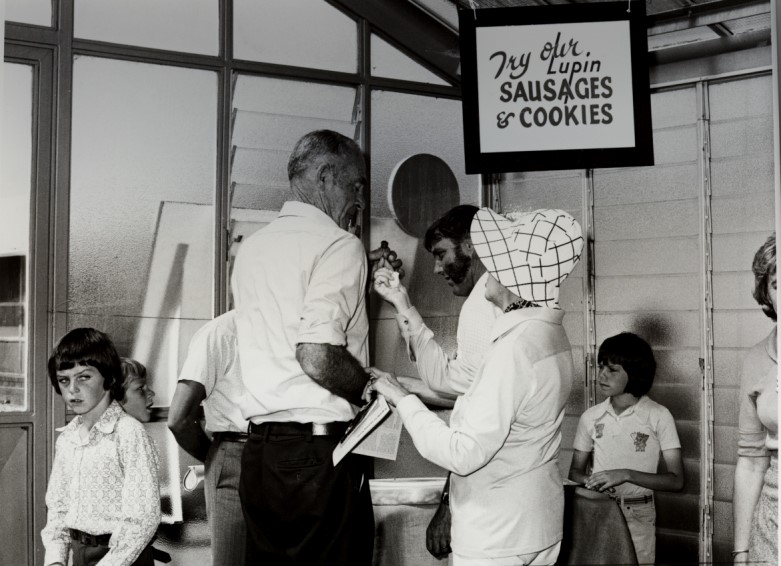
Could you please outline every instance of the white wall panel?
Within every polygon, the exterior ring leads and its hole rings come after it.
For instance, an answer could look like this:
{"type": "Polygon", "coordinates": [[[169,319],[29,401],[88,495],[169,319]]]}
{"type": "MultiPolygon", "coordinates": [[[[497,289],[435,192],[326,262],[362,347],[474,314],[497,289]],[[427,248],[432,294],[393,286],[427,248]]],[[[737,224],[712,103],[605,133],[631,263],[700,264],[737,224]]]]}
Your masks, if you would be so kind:
{"type": "Polygon", "coordinates": [[[654,154],[655,164],[660,165],[674,163],[679,163],[696,161],[698,155],[697,136],[697,129],[695,125],[659,131],[655,131],[653,135],[654,154]]]}
{"type": "Polygon", "coordinates": [[[651,240],[629,240],[597,241],[595,245],[596,267],[601,276],[661,274],[696,273],[699,266],[691,259],[699,254],[699,241],[691,237],[678,237],[651,240]],[[677,253],[670,253],[671,249],[675,249],[677,253]]]}
{"type": "Polygon", "coordinates": [[[696,311],[699,305],[699,275],[686,275],[674,276],[642,276],[620,277],[602,277],[596,289],[596,303],[600,311],[620,312],[645,311],[670,311],[687,310],[696,311]]]}
{"type": "Polygon", "coordinates": [[[615,169],[601,174],[595,180],[594,191],[596,200],[616,205],[643,202],[671,201],[696,198],[698,194],[699,172],[696,164],[685,163],[673,165],[660,166],[652,168],[636,168],[624,170],[615,169]]]}
{"type": "MultiPolygon", "coordinates": [[[[603,206],[595,209],[595,223],[597,231],[596,238],[601,241],[656,238],[661,237],[698,236],[698,203],[695,199],[682,201],[642,204],[631,206],[603,206]]],[[[676,253],[671,248],[668,253],[676,253]]]]}
{"type": "Polygon", "coordinates": [[[694,88],[683,88],[655,93],[651,98],[652,121],[654,129],[659,129],[687,124],[696,124],[697,120],[697,106],[694,88]]]}
{"type": "Polygon", "coordinates": [[[727,195],[742,194],[748,194],[766,191],[773,187],[773,162],[769,155],[764,153],[760,156],[752,155],[714,161],[711,165],[711,182],[712,192],[715,197],[727,195]]]}

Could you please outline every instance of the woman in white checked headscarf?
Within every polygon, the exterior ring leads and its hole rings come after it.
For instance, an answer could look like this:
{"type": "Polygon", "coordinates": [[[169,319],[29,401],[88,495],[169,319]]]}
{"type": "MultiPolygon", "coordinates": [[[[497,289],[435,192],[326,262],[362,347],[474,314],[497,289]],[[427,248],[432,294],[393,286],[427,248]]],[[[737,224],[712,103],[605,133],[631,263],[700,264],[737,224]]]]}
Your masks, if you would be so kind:
{"type": "Polygon", "coordinates": [[[393,375],[371,368],[372,378],[366,392],[377,391],[395,405],[419,452],[429,460],[453,472],[451,484],[453,566],[555,564],[561,543],[564,505],[562,481],[557,464],[564,408],[572,385],[574,371],[570,345],[561,322],[564,314],[558,305],[559,287],[580,258],[583,244],[579,223],[562,210],[537,210],[512,221],[484,208],[475,214],[470,235],[477,254],[491,276],[486,287],[486,298],[504,310],[492,329],[492,344],[482,367],[469,390],[457,400],[448,426],[398,383],[393,375]]]}

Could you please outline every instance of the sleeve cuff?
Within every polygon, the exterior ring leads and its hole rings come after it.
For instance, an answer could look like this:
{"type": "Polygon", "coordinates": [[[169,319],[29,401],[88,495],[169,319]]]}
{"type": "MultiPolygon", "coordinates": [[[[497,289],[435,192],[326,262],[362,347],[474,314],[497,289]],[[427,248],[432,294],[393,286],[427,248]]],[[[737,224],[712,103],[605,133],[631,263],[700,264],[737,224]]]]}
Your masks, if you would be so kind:
{"type": "Polygon", "coordinates": [[[302,320],[302,324],[298,331],[296,339],[297,344],[305,343],[326,344],[330,344],[336,346],[345,346],[347,342],[341,326],[338,321],[332,321],[321,323],[308,323],[302,320]]]}
{"type": "Polygon", "coordinates": [[[424,325],[423,319],[415,307],[411,306],[410,308],[396,314],[396,320],[403,335],[410,336],[417,334],[421,330],[424,325]]]}
{"type": "Polygon", "coordinates": [[[401,417],[403,422],[406,422],[409,417],[415,413],[421,411],[428,411],[428,410],[421,400],[415,394],[410,394],[403,397],[396,407],[398,412],[401,417]]]}
{"type": "Polygon", "coordinates": [[[44,563],[43,561],[44,566],[47,566],[58,563],[67,564],[68,562],[69,548],[57,545],[53,548],[47,548],[45,552],[44,563]]]}
{"type": "Polygon", "coordinates": [[[408,358],[412,363],[416,362],[416,357],[411,344],[411,339],[420,333],[425,326],[421,316],[414,306],[411,307],[401,312],[397,313],[395,317],[402,336],[405,340],[408,358]]]}

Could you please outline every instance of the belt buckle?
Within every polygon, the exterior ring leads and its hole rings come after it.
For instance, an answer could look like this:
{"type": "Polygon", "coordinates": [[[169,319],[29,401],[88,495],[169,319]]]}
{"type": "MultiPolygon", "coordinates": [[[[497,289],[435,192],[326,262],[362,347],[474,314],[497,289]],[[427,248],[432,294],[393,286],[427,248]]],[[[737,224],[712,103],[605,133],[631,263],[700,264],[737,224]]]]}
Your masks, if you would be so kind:
{"type": "Polygon", "coordinates": [[[327,436],[329,433],[329,429],[328,424],[312,423],[312,427],[311,434],[314,436],[327,436]]]}

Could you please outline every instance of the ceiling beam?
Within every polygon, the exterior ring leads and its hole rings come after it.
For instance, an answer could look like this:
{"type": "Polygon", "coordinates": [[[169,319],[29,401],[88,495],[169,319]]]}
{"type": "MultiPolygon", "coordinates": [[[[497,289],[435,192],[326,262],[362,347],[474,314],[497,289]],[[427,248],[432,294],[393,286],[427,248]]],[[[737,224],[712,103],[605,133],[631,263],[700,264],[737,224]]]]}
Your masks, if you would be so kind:
{"type": "Polygon", "coordinates": [[[717,25],[727,21],[756,16],[770,13],[770,2],[766,0],[722,0],[701,4],[694,4],[678,9],[648,15],[648,34],[653,35],[678,31],[703,26],[717,25]]]}
{"type": "Polygon", "coordinates": [[[384,38],[412,53],[432,71],[458,86],[461,80],[459,72],[460,54],[458,33],[439,22],[407,0],[327,0],[330,4],[364,19],[384,38]]]}

